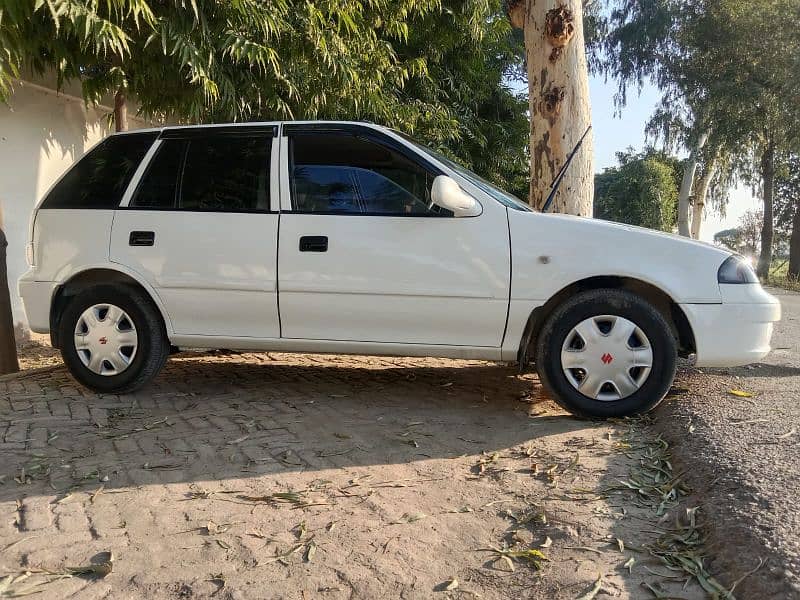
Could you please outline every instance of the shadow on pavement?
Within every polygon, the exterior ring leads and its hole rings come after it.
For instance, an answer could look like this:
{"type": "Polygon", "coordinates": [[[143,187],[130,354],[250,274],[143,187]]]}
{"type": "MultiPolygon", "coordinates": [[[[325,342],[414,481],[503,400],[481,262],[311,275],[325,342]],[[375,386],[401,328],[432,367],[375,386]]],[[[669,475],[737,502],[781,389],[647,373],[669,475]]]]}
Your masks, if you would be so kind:
{"type": "Polygon", "coordinates": [[[104,485],[106,491],[121,486],[236,479],[263,474],[372,465],[399,464],[503,449],[541,437],[579,430],[591,425],[566,416],[529,418],[526,400],[532,389],[531,376],[519,377],[514,369],[478,361],[438,361],[431,359],[399,359],[235,354],[222,355],[200,354],[174,357],[153,385],[132,395],[95,395],[75,383],[63,368],[0,382],[0,421],[6,485],[0,486],[0,502],[41,492],[50,495],[104,485]]]}

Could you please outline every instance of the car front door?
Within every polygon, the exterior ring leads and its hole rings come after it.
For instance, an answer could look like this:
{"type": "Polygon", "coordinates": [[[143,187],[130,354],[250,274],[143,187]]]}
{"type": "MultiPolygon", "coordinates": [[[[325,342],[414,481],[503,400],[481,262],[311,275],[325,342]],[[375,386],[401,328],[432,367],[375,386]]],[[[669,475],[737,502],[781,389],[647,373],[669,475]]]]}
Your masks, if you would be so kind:
{"type": "Polygon", "coordinates": [[[270,173],[278,166],[277,150],[273,153],[274,127],[198,128],[164,130],[137,186],[116,212],[112,229],[111,259],[139,273],[156,289],[168,313],[175,333],[181,335],[262,338],[280,338],[277,299],[278,185],[270,173]]]}
{"type": "Polygon", "coordinates": [[[282,172],[284,182],[280,225],[279,282],[281,326],[283,338],[456,346],[499,347],[502,341],[508,308],[510,266],[508,226],[505,208],[498,204],[485,205],[481,216],[456,219],[451,213],[430,204],[430,185],[441,170],[400,142],[379,131],[363,127],[323,130],[298,124],[284,126],[282,172]]]}

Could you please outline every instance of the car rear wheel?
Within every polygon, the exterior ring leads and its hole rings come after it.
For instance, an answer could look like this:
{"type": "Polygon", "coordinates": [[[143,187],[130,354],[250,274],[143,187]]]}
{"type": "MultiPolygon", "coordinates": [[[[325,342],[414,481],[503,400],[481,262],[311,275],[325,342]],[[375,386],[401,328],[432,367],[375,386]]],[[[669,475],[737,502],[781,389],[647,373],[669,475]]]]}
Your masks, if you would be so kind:
{"type": "Polygon", "coordinates": [[[639,296],[625,290],[601,289],[579,293],[556,309],[546,321],[537,338],[536,365],[541,381],[561,406],[577,415],[593,417],[616,417],[644,413],[652,409],[665,397],[674,379],[677,360],[677,344],[670,327],[659,311],[639,296]]]}
{"type": "Polygon", "coordinates": [[[64,360],[73,376],[82,384],[97,392],[124,393],[139,389],[156,376],[165,363],[170,351],[169,343],[161,316],[149,297],[142,290],[126,285],[103,285],[84,290],[71,299],[61,316],[59,332],[64,360]]]}

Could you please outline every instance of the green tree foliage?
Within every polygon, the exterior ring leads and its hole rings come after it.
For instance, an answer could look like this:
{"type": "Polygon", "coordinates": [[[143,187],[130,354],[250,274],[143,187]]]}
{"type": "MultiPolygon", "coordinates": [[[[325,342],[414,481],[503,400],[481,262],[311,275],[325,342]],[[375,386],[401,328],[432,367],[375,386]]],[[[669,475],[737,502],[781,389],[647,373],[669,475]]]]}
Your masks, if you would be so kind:
{"type": "Polygon", "coordinates": [[[218,2],[211,0],[171,0],[156,3],[143,0],[51,0],[47,1],[9,0],[2,16],[3,43],[8,58],[2,71],[15,76],[24,60],[36,69],[55,68],[61,77],[81,80],[86,98],[91,101],[124,87],[135,95],[145,116],[193,121],[236,121],[268,115],[281,118],[357,117],[413,125],[421,118],[432,121],[446,117],[445,111],[435,106],[416,106],[400,101],[401,85],[411,77],[425,75],[425,62],[418,57],[399,61],[392,44],[404,42],[408,36],[408,20],[411,14],[423,14],[437,7],[436,0],[399,2],[386,0],[305,2],[245,0],[218,2]]]}
{"type": "Polygon", "coordinates": [[[135,98],[144,117],[175,122],[213,122],[280,119],[351,119],[378,122],[421,137],[497,183],[520,191],[527,186],[526,150],[527,134],[526,105],[503,85],[503,78],[521,70],[523,41],[506,23],[499,0],[320,0],[316,1],[206,0],[5,0],[0,9],[0,100],[9,97],[14,79],[27,68],[40,72],[53,68],[61,80],[79,80],[89,103],[120,91],[135,98]]]}
{"type": "Polygon", "coordinates": [[[427,66],[427,76],[413,78],[404,89],[404,95],[411,101],[429,105],[447,107],[452,117],[452,128],[443,133],[426,127],[412,132],[442,152],[522,198],[528,197],[529,165],[527,146],[530,133],[527,115],[528,98],[516,94],[508,88],[507,81],[524,79],[524,41],[520,31],[513,29],[505,16],[501,0],[476,0],[468,3],[458,0],[444,0],[440,11],[432,11],[410,20],[408,41],[398,47],[398,54],[406,61],[415,56],[423,57],[427,66]]]}
{"type": "Polygon", "coordinates": [[[681,166],[678,160],[651,149],[641,153],[627,152],[617,153],[619,166],[604,169],[603,173],[595,175],[594,217],[670,232],[676,226],[676,207],[681,174],[681,166]]]}

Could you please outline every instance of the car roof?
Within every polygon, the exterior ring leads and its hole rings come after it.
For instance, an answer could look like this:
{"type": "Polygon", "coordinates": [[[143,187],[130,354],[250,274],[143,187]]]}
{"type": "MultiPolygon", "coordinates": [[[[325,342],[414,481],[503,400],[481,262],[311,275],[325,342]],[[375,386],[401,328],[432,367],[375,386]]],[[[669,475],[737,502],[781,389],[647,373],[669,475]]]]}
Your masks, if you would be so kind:
{"type": "Polygon", "coordinates": [[[374,123],[363,121],[314,120],[295,120],[293,121],[263,121],[222,123],[189,125],[169,125],[161,127],[157,127],[137,129],[123,132],[116,132],[112,135],[125,135],[139,133],[173,131],[177,132],[204,129],[250,127],[276,127],[280,125],[286,125],[351,126],[366,127],[387,132],[388,128],[374,123]]]}

